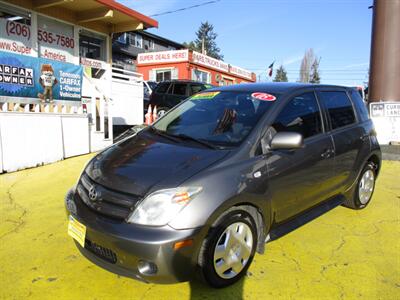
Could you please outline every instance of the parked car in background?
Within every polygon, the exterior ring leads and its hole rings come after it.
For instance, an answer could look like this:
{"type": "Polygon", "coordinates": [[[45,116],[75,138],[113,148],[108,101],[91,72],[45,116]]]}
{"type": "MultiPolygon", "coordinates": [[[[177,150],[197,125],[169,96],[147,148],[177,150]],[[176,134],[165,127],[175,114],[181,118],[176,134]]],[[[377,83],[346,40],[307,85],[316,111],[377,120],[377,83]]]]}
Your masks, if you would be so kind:
{"type": "Polygon", "coordinates": [[[143,107],[146,112],[149,104],[150,97],[154,89],[157,87],[158,83],[154,81],[143,81],[143,107]]]}
{"type": "Polygon", "coordinates": [[[154,90],[150,97],[150,103],[152,107],[157,106],[158,116],[162,116],[169,110],[187,98],[199,92],[213,87],[212,85],[194,81],[178,80],[168,81],[160,82],[154,90]]]}
{"type": "MultiPolygon", "coordinates": [[[[244,84],[217,88],[198,93],[177,106],[153,124],[129,136],[98,154],[86,166],[76,186],[69,191],[66,197],[69,231],[81,253],[94,263],[113,272],[148,282],[169,283],[189,280],[198,275],[213,287],[223,287],[233,284],[246,274],[256,252],[264,253],[266,243],[276,239],[339,205],[359,210],[365,208],[370,202],[381,164],[381,154],[373,124],[358,92],[354,89],[337,86],[272,83],[268,84],[244,84]]],[[[176,82],[171,82],[166,84],[174,92],[176,82]]],[[[185,89],[193,87],[190,82],[185,82],[185,89]]]]}

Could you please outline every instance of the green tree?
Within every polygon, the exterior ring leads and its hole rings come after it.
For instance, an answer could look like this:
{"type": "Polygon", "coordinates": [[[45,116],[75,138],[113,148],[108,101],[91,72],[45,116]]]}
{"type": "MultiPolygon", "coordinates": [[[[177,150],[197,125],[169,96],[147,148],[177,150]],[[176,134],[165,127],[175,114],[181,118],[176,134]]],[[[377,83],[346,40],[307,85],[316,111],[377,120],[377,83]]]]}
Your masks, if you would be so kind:
{"type": "Polygon", "coordinates": [[[183,42],[183,46],[188,49],[192,50],[197,51],[197,49],[193,41],[189,42],[183,42]]]}
{"type": "Polygon", "coordinates": [[[314,83],[319,84],[321,79],[320,76],[319,69],[320,59],[318,59],[316,58],[313,63],[311,67],[310,83],[314,83]]]}
{"type": "Polygon", "coordinates": [[[288,82],[287,72],[286,71],[282,65],[277,69],[276,74],[276,75],[273,81],[276,82],[288,82]]]}
{"type": "Polygon", "coordinates": [[[196,39],[188,43],[183,43],[183,45],[189,49],[194,50],[199,52],[203,52],[207,55],[217,59],[223,60],[223,56],[220,52],[220,48],[217,46],[216,39],[218,35],[214,31],[214,26],[207,21],[206,22],[202,22],[199,28],[196,33],[196,39]]]}

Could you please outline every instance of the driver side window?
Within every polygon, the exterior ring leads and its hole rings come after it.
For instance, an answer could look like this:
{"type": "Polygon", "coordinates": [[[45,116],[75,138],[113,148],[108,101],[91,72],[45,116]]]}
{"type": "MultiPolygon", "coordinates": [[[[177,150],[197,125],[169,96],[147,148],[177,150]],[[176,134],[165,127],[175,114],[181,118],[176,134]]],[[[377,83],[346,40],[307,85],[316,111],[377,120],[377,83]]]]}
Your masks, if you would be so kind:
{"type": "Polygon", "coordinates": [[[308,92],[297,96],[290,100],[279,114],[271,126],[271,130],[277,132],[285,131],[288,132],[296,132],[302,134],[304,139],[318,134],[322,132],[322,121],[319,107],[317,101],[313,92],[308,92]]]}

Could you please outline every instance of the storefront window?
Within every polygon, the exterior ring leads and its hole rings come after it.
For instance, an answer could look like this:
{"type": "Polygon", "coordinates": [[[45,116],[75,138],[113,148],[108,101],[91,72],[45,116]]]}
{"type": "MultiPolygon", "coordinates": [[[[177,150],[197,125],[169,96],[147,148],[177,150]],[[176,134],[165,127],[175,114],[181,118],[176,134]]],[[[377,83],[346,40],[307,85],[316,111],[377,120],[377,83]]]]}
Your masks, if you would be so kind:
{"type": "Polygon", "coordinates": [[[10,52],[24,55],[37,56],[33,48],[33,44],[31,22],[31,17],[29,13],[20,9],[16,9],[4,4],[0,4],[0,51],[10,52]]]}
{"type": "MultiPolygon", "coordinates": [[[[0,19],[10,21],[8,22],[13,22],[27,25],[31,25],[31,20],[30,13],[27,12],[20,9],[13,8],[3,4],[0,4],[0,19]]],[[[8,28],[8,31],[10,31],[10,28],[8,28]]],[[[1,28],[5,28],[7,27],[3,27],[1,28]]],[[[12,31],[16,31],[15,29],[12,31]]]]}
{"type": "Polygon", "coordinates": [[[210,73],[199,70],[193,69],[192,72],[192,80],[193,80],[205,83],[209,83],[211,82],[210,73]]]}
{"type": "Polygon", "coordinates": [[[157,70],[156,73],[156,81],[159,82],[164,81],[171,80],[171,70],[157,70]]]}
{"type": "Polygon", "coordinates": [[[76,44],[74,38],[74,33],[73,26],[71,25],[48,18],[42,16],[38,16],[38,38],[39,52],[40,56],[46,58],[60,61],[74,63],[74,50],[77,45],[76,44]]]}
{"type": "Polygon", "coordinates": [[[106,61],[106,37],[85,31],[82,31],[80,35],[79,46],[79,51],[80,57],[82,57],[99,60],[106,61]]]}

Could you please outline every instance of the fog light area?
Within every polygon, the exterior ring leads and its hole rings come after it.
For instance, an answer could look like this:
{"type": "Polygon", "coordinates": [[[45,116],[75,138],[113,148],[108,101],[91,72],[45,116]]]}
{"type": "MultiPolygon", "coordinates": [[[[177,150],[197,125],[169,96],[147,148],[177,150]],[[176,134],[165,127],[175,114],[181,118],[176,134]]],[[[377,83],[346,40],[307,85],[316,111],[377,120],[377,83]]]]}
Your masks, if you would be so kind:
{"type": "Polygon", "coordinates": [[[154,275],[156,274],[158,270],[157,265],[151,262],[143,261],[145,260],[140,260],[138,263],[138,270],[141,274],[149,276],[154,275]]]}

